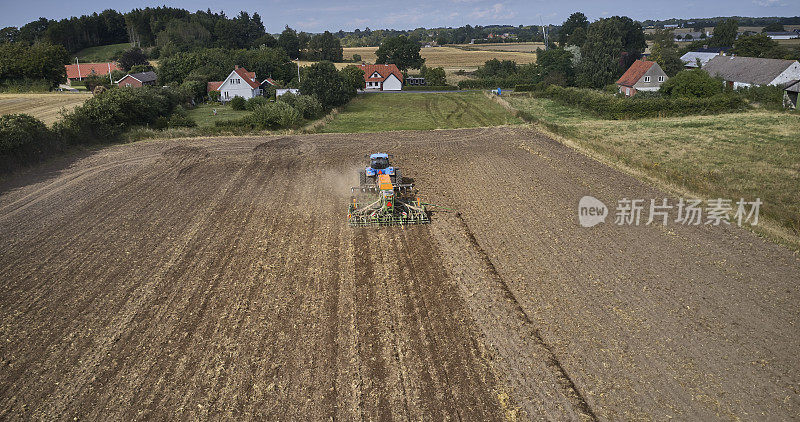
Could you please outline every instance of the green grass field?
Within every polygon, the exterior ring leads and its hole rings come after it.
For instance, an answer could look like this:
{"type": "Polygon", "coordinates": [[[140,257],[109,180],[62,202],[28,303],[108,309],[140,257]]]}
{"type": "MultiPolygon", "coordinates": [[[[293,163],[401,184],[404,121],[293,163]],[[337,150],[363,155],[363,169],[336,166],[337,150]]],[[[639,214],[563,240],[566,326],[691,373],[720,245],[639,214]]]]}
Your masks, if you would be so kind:
{"type": "Polygon", "coordinates": [[[764,202],[762,212],[796,235],[800,234],[800,144],[797,137],[800,120],[800,113],[794,112],[762,110],[728,114],[632,120],[604,120],[579,110],[559,105],[550,100],[533,98],[519,94],[508,97],[509,103],[516,108],[527,112],[559,134],[605,157],[707,198],[754,199],[759,196],[764,202]]]}
{"type": "Polygon", "coordinates": [[[201,104],[194,108],[195,109],[188,110],[188,115],[197,123],[198,127],[209,127],[214,126],[216,121],[224,121],[236,119],[248,114],[250,111],[240,111],[231,109],[229,105],[224,105],[217,103],[210,103],[206,104],[201,104]],[[216,116],[212,111],[216,109],[216,116]]]}
{"type": "Polygon", "coordinates": [[[87,48],[80,51],[75,54],[72,61],[74,62],[74,57],[76,57],[82,62],[107,62],[113,60],[113,58],[123,51],[131,47],[131,43],[122,43],[118,44],[114,44],[87,48]]]}
{"type": "Polygon", "coordinates": [[[321,128],[321,132],[374,132],[396,130],[422,130],[493,126],[523,123],[513,116],[503,107],[477,92],[455,93],[441,94],[407,93],[378,93],[362,94],[353,100],[329,123],[321,128]]]}

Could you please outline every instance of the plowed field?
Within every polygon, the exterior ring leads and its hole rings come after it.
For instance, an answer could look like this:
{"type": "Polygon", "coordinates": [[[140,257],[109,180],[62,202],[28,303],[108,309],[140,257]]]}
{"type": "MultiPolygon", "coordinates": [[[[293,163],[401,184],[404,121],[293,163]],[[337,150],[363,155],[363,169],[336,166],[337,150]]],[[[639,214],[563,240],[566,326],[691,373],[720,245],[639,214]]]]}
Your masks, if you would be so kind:
{"type": "Polygon", "coordinates": [[[55,419],[464,420],[541,419],[558,420],[697,419],[790,419],[800,414],[800,291],[800,261],[791,252],[735,227],[579,227],[576,206],[582,195],[593,195],[610,205],[622,197],[659,198],[665,194],[575,152],[526,128],[508,128],[369,134],[327,134],[284,137],[154,141],[115,146],[15,175],[0,184],[0,419],[55,419]],[[349,190],[366,151],[393,152],[396,165],[421,188],[422,199],[453,210],[436,212],[431,225],[406,228],[352,229],[345,222],[349,190]]]}

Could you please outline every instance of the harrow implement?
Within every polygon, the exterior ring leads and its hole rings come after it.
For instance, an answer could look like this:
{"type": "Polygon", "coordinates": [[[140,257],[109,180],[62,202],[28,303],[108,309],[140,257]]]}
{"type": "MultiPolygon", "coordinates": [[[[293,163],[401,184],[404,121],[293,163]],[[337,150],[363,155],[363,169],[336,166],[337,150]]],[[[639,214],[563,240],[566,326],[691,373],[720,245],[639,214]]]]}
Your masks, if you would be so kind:
{"type": "Polygon", "coordinates": [[[356,227],[369,227],[420,224],[425,224],[430,222],[429,214],[422,202],[416,197],[412,184],[394,184],[389,175],[381,174],[376,177],[375,185],[367,184],[351,188],[351,192],[360,194],[352,196],[352,201],[349,207],[348,220],[350,225],[356,227]]]}

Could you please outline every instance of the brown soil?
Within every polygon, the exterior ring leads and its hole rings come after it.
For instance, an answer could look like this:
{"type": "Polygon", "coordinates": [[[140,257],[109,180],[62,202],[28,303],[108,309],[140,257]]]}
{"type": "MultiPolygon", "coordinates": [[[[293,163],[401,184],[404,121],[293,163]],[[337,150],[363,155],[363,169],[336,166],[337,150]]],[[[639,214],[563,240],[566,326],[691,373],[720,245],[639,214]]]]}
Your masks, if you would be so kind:
{"type": "Polygon", "coordinates": [[[788,419],[800,414],[800,307],[800,260],[789,251],[735,227],[579,227],[576,216],[577,200],[588,193],[612,205],[618,198],[660,198],[666,195],[525,128],[500,128],[445,131],[161,141],[116,146],[60,164],[54,161],[3,181],[0,202],[0,419],[200,419],[334,420],[663,419],[788,419]],[[345,222],[349,189],[365,153],[381,150],[396,154],[395,162],[421,190],[422,199],[454,210],[434,213],[432,225],[406,228],[352,229],[345,222]]]}

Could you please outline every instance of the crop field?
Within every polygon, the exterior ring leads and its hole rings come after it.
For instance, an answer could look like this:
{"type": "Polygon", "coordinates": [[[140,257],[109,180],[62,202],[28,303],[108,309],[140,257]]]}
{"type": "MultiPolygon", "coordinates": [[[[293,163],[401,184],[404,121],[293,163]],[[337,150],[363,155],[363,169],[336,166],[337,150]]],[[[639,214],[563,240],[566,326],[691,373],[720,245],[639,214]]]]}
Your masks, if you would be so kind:
{"type": "Polygon", "coordinates": [[[49,162],[0,182],[0,203],[0,420],[258,419],[263,420],[642,420],[791,419],[800,413],[798,349],[800,259],[790,251],[735,226],[617,226],[609,223],[583,229],[577,222],[576,201],[590,194],[610,205],[619,198],[660,198],[667,194],[589,158],[524,126],[494,128],[258,137],[158,140],[113,146],[49,162]],[[389,151],[425,201],[441,205],[429,225],[404,228],[352,229],[346,224],[346,208],[365,152],[389,151]]]}
{"type": "Polygon", "coordinates": [[[360,95],[349,103],[333,120],[320,129],[324,132],[371,132],[395,130],[422,130],[494,126],[523,123],[505,109],[479,92],[461,92],[434,94],[411,93],[373,93],[360,95]]]}
{"type": "MultiPolygon", "coordinates": [[[[508,51],[470,50],[466,50],[454,47],[433,47],[431,48],[422,48],[420,54],[425,60],[425,65],[429,67],[442,67],[446,70],[474,70],[479,66],[483,65],[486,61],[496,58],[500,60],[513,60],[520,64],[534,63],[536,59],[535,54],[530,52],[508,51]]],[[[351,48],[344,48],[344,57],[349,59],[354,54],[360,54],[363,60],[369,63],[374,63],[376,58],[375,53],[378,47],[355,47],[351,48]]]]}
{"type": "Polygon", "coordinates": [[[535,98],[524,95],[515,95],[507,98],[514,107],[528,112],[543,121],[560,127],[559,132],[578,143],[615,161],[621,162],[654,177],[672,183],[709,198],[761,198],[764,202],[762,211],[792,232],[795,237],[800,235],[800,153],[796,127],[800,127],[800,113],[764,110],[720,115],[645,119],[630,121],[600,119],[588,113],[558,104],[551,100],[535,98]]]}
{"type": "Polygon", "coordinates": [[[522,42],[518,43],[497,43],[475,44],[457,44],[455,47],[468,50],[481,51],[479,50],[490,51],[517,52],[528,53],[535,53],[537,49],[544,49],[544,43],[538,42],[522,42]]]}
{"type": "Polygon", "coordinates": [[[112,44],[86,48],[74,54],[82,62],[107,62],[112,60],[118,56],[122,52],[132,47],[130,43],[120,43],[118,44],[112,44]]]}
{"type": "Polygon", "coordinates": [[[60,112],[63,108],[69,110],[81,104],[92,96],[88,93],[38,93],[36,94],[0,94],[0,115],[11,114],[19,114],[23,113],[28,114],[41,120],[47,124],[51,124],[60,119],[60,112]]]}

